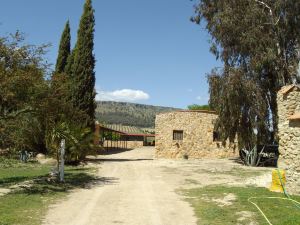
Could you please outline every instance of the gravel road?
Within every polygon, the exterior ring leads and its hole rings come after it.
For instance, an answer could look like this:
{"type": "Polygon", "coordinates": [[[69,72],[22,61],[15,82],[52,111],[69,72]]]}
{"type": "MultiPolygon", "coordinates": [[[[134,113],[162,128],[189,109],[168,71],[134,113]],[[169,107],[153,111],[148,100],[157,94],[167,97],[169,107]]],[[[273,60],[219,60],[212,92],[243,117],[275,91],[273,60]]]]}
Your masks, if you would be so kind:
{"type": "Polygon", "coordinates": [[[184,174],[178,175],[170,173],[168,165],[173,165],[173,161],[163,160],[153,160],[153,153],[154,149],[150,146],[116,154],[101,156],[97,157],[98,176],[101,178],[101,182],[88,189],[83,189],[77,190],[71,193],[68,198],[50,207],[43,224],[52,225],[114,225],[118,224],[129,225],[192,225],[196,224],[196,219],[194,216],[193,210],[189,204],[183,200],[183,196],[176,193],[180,183],[184,183],[184,174]],[[173,179],[175,175],[177,179],[173,179]]]}

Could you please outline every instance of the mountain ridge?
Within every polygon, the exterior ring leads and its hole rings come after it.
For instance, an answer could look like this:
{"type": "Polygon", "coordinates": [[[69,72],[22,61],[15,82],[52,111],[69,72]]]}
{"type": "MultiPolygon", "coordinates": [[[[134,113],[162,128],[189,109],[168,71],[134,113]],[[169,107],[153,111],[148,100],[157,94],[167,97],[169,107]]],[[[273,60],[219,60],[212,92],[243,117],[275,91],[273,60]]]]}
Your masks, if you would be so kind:
{"type": "Polygon", "coordinates": [[[149,105],[137,103],[124,102],[106,101],[96,101],[97,106],[96,109],[96,118],[100,123],[113,124],[120,124],[130,126],[134,126],[142,128],[154,128],[155,124],[155,116],[160,113],[173,111],[180,110],[179,108],[160,106],[149,105]]]}

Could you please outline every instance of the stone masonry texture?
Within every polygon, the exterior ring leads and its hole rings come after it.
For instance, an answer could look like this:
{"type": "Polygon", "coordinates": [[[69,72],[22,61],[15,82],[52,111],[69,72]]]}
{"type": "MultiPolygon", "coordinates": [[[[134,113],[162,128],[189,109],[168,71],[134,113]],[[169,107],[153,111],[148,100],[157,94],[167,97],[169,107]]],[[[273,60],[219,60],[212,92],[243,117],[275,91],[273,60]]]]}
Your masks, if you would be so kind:
{"type": "Polygon", "coordinates": [[[213,135],[214,123],[217,117],[217,116],[214,112],[206,111],[178,111],[174,112],[169,112],[156,115],[155,128],[156,135],[155,140],[155,157],[160,158],[180,159],[187,158],[191,159],[210,158],[222,158],[238,156],[238,151],[235,144],[228,145],[224,147],[221,142],[213,142],[213,135]],[[173,140],[173,131],[183,131],[183,140],[173,140]]]}
{"type": "Polygon", "coordinates": [[[278,167],[282,169],[286,170],[287,184],[286,188],[288,192],[293,193],[300,194],[300,118],[292,119],[290,117],[300,112],[300,88],[294,85],[292,86],[286,86],[281,89],[277,95],[278,111],[278,119],[279,141],[279,148],[280,156],[278,162],[278,167]]]}

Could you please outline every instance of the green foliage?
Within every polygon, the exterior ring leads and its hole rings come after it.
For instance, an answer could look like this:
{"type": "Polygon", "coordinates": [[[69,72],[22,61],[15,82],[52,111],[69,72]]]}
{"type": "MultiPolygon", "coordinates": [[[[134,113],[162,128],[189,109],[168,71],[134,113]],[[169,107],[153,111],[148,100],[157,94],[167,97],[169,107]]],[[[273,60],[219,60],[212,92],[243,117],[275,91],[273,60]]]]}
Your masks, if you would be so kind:
{"type": "Polygon", "coordinates": [[[66,153],[66,162],[77,162],[84,159],[87,154],[95,154],[96,149],[94,145],[93,146],[94,134],[90,129],[91,128],[82,128],[75,124],[72,124],[70,128],[72,137],[74,141],[67,144],[66,153]]]}
{"type": "Polygon", "coordinates": [[[46,79],[48,71],[48,65],[44,62],[43,58],[47,45],[37,46],[23,44],[23,36],[18,32],[10,38],[0,38],[0,132],[0,148],[9,148],[11,154],[16,151],[26,150],[47,153],[58,158],[59,144],[62,138],[67,140],[67,161],[80,160],[84,158],[87,153],[92,151],[93,147],[91,144],[93,136],[92,132],[94,124],[95,96],[94,88],[95,82],[94,67],[95,62],[93,52],[94,12],[91,5],[91,0],[86,0],[78,34],[78,40],[75,48],[70,55],[70,29],[69,22],[67,22],[61,38],[58,56],[55,71],[52,75],[51,80],[46,79]]]}
{"type": "MultiPolygon", "coordinates": [[[[94,40],[94,27],[95,25],[94,10],[92,6],[91,0],[86,0],[83,13],[81,18],[77,35],[77,40],[74,52],[74,62],[71,69],[72,71],[73,82],[72,97],[73,103],[75,107],[85,112],[89,116],[87,121],[85,121],[87,126],[89,126],[92,130],[94,129],[95,115],[95,106],[96,108],[95,99],[95,75],[94,71],[95,63],[95,59],[93,54],[94,40]]],[[[70,62],[72,59],[70,57],[70,62]]]]}
{"type": "Polygon", "coordinates": [[[299,59],[297,52],[300,33],[300,29],[298,17],[298,12],[300,8],[300,3],[291,0],[285,1],[278,0],[272,1],[268,0],[262,1],[234,0],[236,1],[226,0],[217,1],[211,0],[199,0],[195,8],[196,15],[191,19],[198,24],[203,20],[207,21],[206,28],[212,37],[212,44],[211,48],[212,52],[228,66],[232,67],[237,66],[241,66],[248,72],[252,72],[252,76],[256,75],[271,81],[276,81],[272,85],[280,86],[291,82],[296,78],[299,59]]]}
{"type": "Polygon", "coordinates": [[[232,141],[237,133],[240,145],[254,145],[258,143],[267,143],[277,139],[277,110],[276,93],[282,85],[300,81],[297,72],[299,60],[298,47],[300,32],[300,24],[297,13],[300,9],[300,3],[291,0],[287,1],[278,0],[274,1],[223,0],[219,1],[211,0],[199,0],[195,7],[195,15],[191,20],[198,24],[205,20],[206,29],[211,35],[211,52],[224,63],[223,71],[213,71],[208,77],[210,88],[210,104],[218,113],[220,117],[217,129],[221,129],[224,134],[224,141],[227,137],[232,141]],[[257,135],[253,132],[257,130],[257,135]]]}
{"type": "Polygon", "coordinates": [[[56,64],[55,73],[60,73],[65,72],[65,66],[66,68],[68,58],[70,54],[71,48],[71,42],[70,44],[71,38],[69,21],[68,20],[63,31],[60,42],[58,55],[56,64]]]}
{"type": "Polygon", "coordinates": [[[109,140],[116,141],[120,140],[121,136],[120,134],[107,131],[106,130],[103,134],[103,138],[105,138],[105,140],[109,140]]]}
{"type": "Polygon", "coordinates": [[[272,133],[269,130],[271,126],[269,118],[269,110],[261,90],[254,80],[245,78],[242,70],[234,69],[228,69],[227,73],[223,72],[213,71],[209,78],[209,83],[211,95],[210,104],[216,109],[219,114],[219,117],[215,126],[215,130],[219,131],[223,140],[229,139],[233,143],[237,134],[240,147],[245,146],[249,147],[260,141],[265,143],[270,141],[272,133]],[[256,135],[254,129],[255,127],[258,132],[256,135]]]}
{"type": "Polygon", "coordinates": [[[66,123],[62,122],[60,123],[55,123],[48,127],[47,131],[45,136],[46,146],[50,154],[55,155],[57,160],[57,166],[59,165],[59,161],[60,151],[59,153],[60,147],[60,143],[62,139],[65,139],[65,141],[70,142],[75,142],[74,138],[70,132],[69,126],[66,123]]]}
{"type": "Polygon", "coordinates": [[[10,147],[11,149],[18,148],[19,150],[24,148],[31,149],[35,148],[40,140],[43,139],[42,134],[39,136],[37,131],[40,127],[39,120],[35,113],[37,110],[37,106],[42,100],[41,96],[47,91],[47,83],[44,78],[47,71],[47,64],[44,63],[43,59],[43,55],[45,52],[46,45],[40,46],[27,45],[23,44],[23,36],[18,32],[10,37],[0,38],[0,55],[2,60],[0,62],[0,125],[0,148],[5,148],[10,147]]]}
{"type": "Polygon", "coordinates": [[[68,57],[67,62],[65,69],[65,73],[71,78],[73,78],[73,71],[72,67],[74,63],[74,59],[76,48],[76,46],[71,52],[68,57]]]}
{"type": "Polygon", "coordinates": [[[210,106],[208,105],[202,105],[192,104],[194,105],[189,105],[187,108],[190,110],[211,110],[210,106]]]}
{"type": "Polygon", "coordinates": [[[96,118],[99,122],[103,123],[112,124],[119,124],[144,128],[153,128],[155,124],[155,118],[156,114],[164,112],[174,111],[180,109],[173,108],[147,105],[131,103],[122,102],[98,101],[96,111],[96,118]]]}
{"type": "MultiPolygon", "coordinates": [[[[91,145],[92,141],[93,133],[89,128],[83,127],[79,124],[77,124],[77,120],[84,121],[87,117],[85,113],[81,111],[74,107],[71,101],[67,98],[68,92],[64,92],[64,89],[59,89],[54,92],[59,93],[56,97],[50,97],[48,103],[44,105],[43,109],[47,112],[47,116],[45,118],[45,143],[49,153],[57,158],[57,161],[59,161],[59,146],[62,139],[66,139],[66,161],[70,162],[84,159],[87,153],[92,151],[93,146],[91,145]],[[54,104],[57,107],[53,107],[54,104]]],[[[61,86],[64,86],[63,82],[61,86]]]]}
{"type": "Polygon", "coordinates": [[[41,143],[43,143],[43,133],[44,135],[43,127],[41,121],[36,115],[35,112],[33,113],[24,113],[19,115],[18,117],[13,120],[8,121],[7,125],[7,129],[9,136],[9,137],[13,143],[14,149],[12,150],[18,151],[22,150],[37,151],[35,150],[40,148],[41,143]]]}
{"type": "Polygon", "coordinates": [[[67,22],[65,29],[62,35],[59,53],[57,61],[56,73],[52,76],[51,91],[55,96],[54,100],[63,100],[58,102],[54,105],[61,106],[59,111],[54,111],[51,117],[47,122],[48,131],[46,137],[48,147],[55,156],[59,162],[59,143],[62,138],[66,139],[67,144],[66,149],[66,161],[76,161],[81,160],[85,157],[87,153],[92,153],[93,147],[92,145],[93,137],[95,106],[94,102],[95,94],[94,90],[95,80],[94,70],[95,62],[93,53],[94,11],[91,5],[91,1],[86,1],[78,32],[77,42],[75,47],[70,54],[70,31],[69,22],[67,22]]]}
{"type": "Polygon", "coordinates": [[[47,153],[54,156],[58,156],[58,146],[60,139],[65,138],[67,142],[68,149],[67,160],[75,160],[82,159],[91,150],[91,146],[87,147],[87,140],[91,140],[92,132],[76,122],[77,120],[86,122],[89,118],[86,113],[74,107],[70,99],[70,88],[72,84],[72,80],[63,73],[55,73],[50,80],[45,79],[48,67],[43,61],[43,55],[47,46],[43,46],[39,47],[31,45],[24,45],[22,35],[18,33],[10,38],[0,38],[0,52],[3,59],[0,63],[0,149],[9,149],[10,154],[14,154],[19,151],[23,150],[47,153]]]}

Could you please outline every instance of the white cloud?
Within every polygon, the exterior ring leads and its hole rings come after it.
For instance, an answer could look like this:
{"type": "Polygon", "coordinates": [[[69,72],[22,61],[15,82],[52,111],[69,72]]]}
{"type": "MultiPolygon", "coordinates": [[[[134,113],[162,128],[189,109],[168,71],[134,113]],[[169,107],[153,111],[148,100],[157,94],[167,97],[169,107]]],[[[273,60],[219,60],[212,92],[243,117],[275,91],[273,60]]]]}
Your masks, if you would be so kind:
{"type": "Polygon", "coordinates": [[[198,101],[205,102],[209,101],[209,97],[207,96],[197,96],[196,98],[198,101]]]}
{"type": "Polygon", "coordinates": [[[149,94],[148,94],[141,90],[123,89],[119,90],[116,90],[111,92],[107,91],[96,91],[98,92],[96,98],[97,100],[104,101],[123,101],[134,102],[143,100],[147,100],[150,98],[149,94]]]}
{"type": "Polygon", "coordinates": [[[187,89],[188,92],[193,92],[193,89],[187,89]]]}

